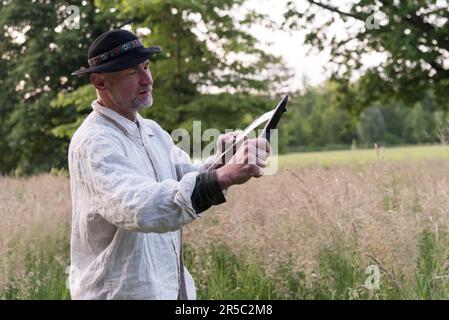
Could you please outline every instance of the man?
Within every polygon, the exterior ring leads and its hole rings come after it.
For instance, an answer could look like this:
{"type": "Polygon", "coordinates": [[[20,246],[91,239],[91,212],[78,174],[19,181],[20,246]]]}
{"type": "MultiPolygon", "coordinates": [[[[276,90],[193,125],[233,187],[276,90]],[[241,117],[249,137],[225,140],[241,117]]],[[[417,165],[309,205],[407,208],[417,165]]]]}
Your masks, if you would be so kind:
{"type": "MultiPolygon", "coordinates": [[[[229,163],[207,171],[208,163],[193,165],[187,155],[175,146],[170,136],[155,122],[141,117],[137,111],[152,105],[153,82],[149,68],[149,59],[152,54],[162,51],[159,47],[144,48],[137,36],[125,30],[113,30],[100,35],[90,46],[88,54],[89,68],[83,68],[73,73],[75,75],[88,73],[97,93],[97,98],[92,104],[93,110],[75,133],[70,144],[68,157],[73,208],[71,246],[70,291],[73,299],[196,299],[194,281],[183,264],[181,227],[200,217],[203,212],[212,206],[226,202],[223,191],[232,185],[245,183],[252,177],[260,177],[269,153],[268,142],[264,139],[247,140],[243,147],[239,148],[229,163]],[[247,163],[250,157],[256,158],[255,164],[247,163]]],[[[230,138],[221,136],[225,140],[230,138]]]]}

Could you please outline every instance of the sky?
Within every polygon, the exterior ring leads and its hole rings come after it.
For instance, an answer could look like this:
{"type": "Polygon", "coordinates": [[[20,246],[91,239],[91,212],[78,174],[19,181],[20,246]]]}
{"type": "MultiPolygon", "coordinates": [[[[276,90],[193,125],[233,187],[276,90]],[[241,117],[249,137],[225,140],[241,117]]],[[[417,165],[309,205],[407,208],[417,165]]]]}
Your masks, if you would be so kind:
{"type": "MultiPolygon", "coordinates": [[[[311,86],[315,86],[320,84],[330,77],[330,73],[324,69],[329,59],[329,52],[323,51],[318,54],[309,52],[309,46],[304,45],[305,32],[300,30],[288,32],[279,30],[275,31],[267,29],[261,26],[254,26],[250,31],[254,36],[261,40],[261,46],[271,53],[283,57],[288,67],[293,70],[295,75],[288,90],[303,89],[304,79],[307,79],[307,84],[311,86]],[[273,43],[268,46],[262,43],[266,41],[273,43]]],[[[260,13],[266,14],[273,20],[277,22],[282,21],[282,16],[285,9],[286,0],[248,0],[244,7],[255,10],[260,13]]],[[[385,58],[383,55],[373,53],[362,58],[362,63],[365,68],[377,65],[385,58]]],[[[346,34],[345,25],[336,21],[331,30],[343,38],[346,34]]],[[[330,3],[335,6],[341,7],[353,1],[336,0],[330,3]]],[[[306,0],[295,0],[296,4],[299,9],[306,7],[306,0]]],[[[328,15],[329,11],[322,9],[319,14],[328,15]]],[[[359,74],[354,75],[357,78],[359,74]]]]}
{"type": "MultiPolygon", "coordinates": [[[[271,53],[283,57],[288,67],[293,70],[295,75],[292,80],[290,89],[300,89],[303,85],[303,80],[305,77],[310,85],[317,85],[325,81],[329,75],[325,73],[323,68],[329,57],[325,52],[318,55],[314,54],[308,54],[308,47],[303,44],[305,33],[300,31],[289,32],[285,31],[275,31],[267,29],[261,26],[255,26],[249,31],[261,41],[261,46],[271,53]],[[268,46],[262,43],[266,41],[273,43],[268,46]]],[[[283,13],[285,9],[285,1],[273,0],[248,0],[245,6],[250,9],[253,9],[260,13],[266,14],[273,20],[277,22],[281,22],[283,13]]]]}

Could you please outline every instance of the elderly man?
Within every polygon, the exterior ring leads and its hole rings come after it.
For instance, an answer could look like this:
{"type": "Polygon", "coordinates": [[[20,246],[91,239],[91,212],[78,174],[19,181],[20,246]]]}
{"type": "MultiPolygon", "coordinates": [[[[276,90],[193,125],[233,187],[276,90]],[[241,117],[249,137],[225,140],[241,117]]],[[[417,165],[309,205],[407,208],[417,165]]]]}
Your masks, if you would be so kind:
{"type": "Polygon", "coordinates": [[[202,213],[212,206],[226,202],[223,191],[232,185],[245,183],[252,177],[260,177],[269,153],[267,140],[263,139],[253,139],[245,141],[245,147],[240,147],[229,162],[207,171],[208,163],[193,165],[187,155],[175,146],[170,136],[154,121],[142,118],[137,111],[152,105],[153,82],[149,67],[150,56],[162,50],[158,47],[145,48],[134,33],[123,30],[113,30],[100,35],[89,48],[88,57],[89,66],[72,73],[76,75],[88,73],[97,93],[97,99],[91,103],[93,110],[74,134],[70,144],[68,157],[73,208],[71,246],[70,291],[73,299],[196,299],[196,294],[193,279],[183,264],[182,243],[182,227],[200,217],[202,213]],[[255,163],[247,163],[250,157],[256,157],[255,163]]]}

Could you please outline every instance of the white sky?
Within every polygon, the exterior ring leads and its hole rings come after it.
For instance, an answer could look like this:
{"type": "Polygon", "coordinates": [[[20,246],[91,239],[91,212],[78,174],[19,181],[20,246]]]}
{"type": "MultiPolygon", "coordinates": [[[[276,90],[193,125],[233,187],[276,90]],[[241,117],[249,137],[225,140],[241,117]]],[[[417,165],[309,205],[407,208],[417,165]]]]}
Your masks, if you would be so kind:
{"type": "MultiPolygon", "coordinates": [[[[289,32],[285,31],[273,31],[260,26],[254,26],[251,30],[252,34],[261,40],[261,46],[271,53],[283,57],[288,66],[295,72],[295,76],[291,84],[291,89],[297,89],[302,87],[303,77],[307,78],[309,84],[316,85],[324,81],[329,76],[324,73],[323,67],[326,63],[328,56],[324,53],[317,55],[311,55],[307,53],[308,48],[303,44],[305,33],[300,31],[289,32]],[[271,46],[263,45],[265,41],[272,42],[271,46]]],[[[246,7],[267,15],[276,22],[282,21],[282,15],[285,9],[285,1],[273,0],[249,0],[246,7]]]]}
{"type": "MultiPolygon", "coordinates": [[[[271,53],[283,57],[286,63],[294,71],[295,76],[292,80],[291,85],[289,89],[293,90],[302,88],[305,78],[308,84],[314,86],[319,84],[329,78],[330,74],[324,70],[324,66],[328,63],[329,57],[328,51],[324,51],[317,54],[312,54],[308,53],[309,47],[303,44],[306,32],[300,30],[291,32],[283,31],[273,31],[260,26],[255,26],[249,31],[261,41],[261,46],[271,53]],[[265,41],[271,42],[272,46],[262,45],[265,41]]],[[[277,22],[282,21],[282,15],[285,9],[286,0],[248,0],[245,6],[260,13],[266,14],[273,20],[277,22]]],[[[362,58],[362,63],[365,68],[378,64],[385,58],[381,55],[377,54],[371,54],[362,58]]],[[[335,22],[331,30],[338,35],[344,37],[346,33],[345,26],[341,23],[335,22]]],[[[340,1],[334,1],[333,5],[343,6],[352,1],[340,1]]],[[[299,8],[303,8],[306,4],[305,0],[296,0],[296,3],[299,8]]],[[[324,16],[329,14],[328,10],[323,9],[320,13],[324,16]]],[[[359,27],[354,24],[355,28],[359,27]]]]}

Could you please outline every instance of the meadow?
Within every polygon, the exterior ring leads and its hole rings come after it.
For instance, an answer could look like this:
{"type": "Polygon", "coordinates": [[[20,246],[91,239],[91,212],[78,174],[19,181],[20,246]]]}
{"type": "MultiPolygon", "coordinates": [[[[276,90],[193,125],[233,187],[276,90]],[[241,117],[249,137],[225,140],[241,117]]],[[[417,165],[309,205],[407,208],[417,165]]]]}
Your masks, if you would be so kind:
{"type": "MultiPolygon", "coordinates": [[[[196,282],[198,299],[449,299],[449,146],[423,146],[414,147],[290,154],[280,157],[280,168],[277,175],[254,179],[245,185],[229,188],[227,203],[211,209],[199,220],[185,227],[186,263],[196,282]],[[374,268],[379,271],[378,286],[369,286],[370,272],[374,268]]],[[[64,174],[53,173],[23,178],[1,177],[0,185],[0,299],[70,299],[66,284],[69,261],[70,220],[71,208],[69,181],[64,174]]]]}

